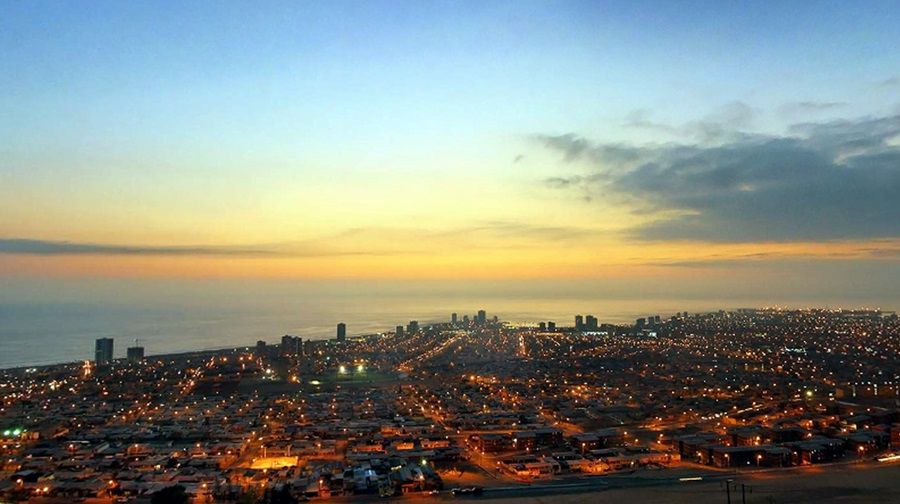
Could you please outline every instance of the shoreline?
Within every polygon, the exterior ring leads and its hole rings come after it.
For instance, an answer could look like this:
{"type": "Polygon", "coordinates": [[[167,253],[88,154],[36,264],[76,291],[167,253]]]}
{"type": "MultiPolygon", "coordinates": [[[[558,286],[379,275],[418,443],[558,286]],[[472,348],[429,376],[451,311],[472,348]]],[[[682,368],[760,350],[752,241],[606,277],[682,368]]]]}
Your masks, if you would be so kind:
{"type": "MultiPolygon", "coordinates": [[[[223,353],[232,353],[240,351],[250,351],[254,348],[253,344],[243,346],[225,346],[217,348],[209,348],[145,355],[144,360],[159,359],[172,359],[189,356],[202,356],[223,353]]],[[[30,369],[34,369],[40,371],[44,371],[56,367],[63,367],[77,365],[82,365],[86,361],[93,362],[93,359],[82,359],[84,360],[67,361],[54,363],[31,365],[26,365],[11,367],[0,367],[0,373],[10,372],[9,373],[25,372],[30,369]]],[[[368,338],[379,336],[380,332],[347,337],[347,341],[362,340],[368,338]]],[[[314,339],[310,337],[309,341],[314,341],[318,342],[327,341],[333,341],[334,337],[328,338],[314,339]]],[[[119,357],[112,360],[116,363],[127,363],[127,357],[119,357]]],[[[278,344],[273,342],[272,347],[278,344]]]]}

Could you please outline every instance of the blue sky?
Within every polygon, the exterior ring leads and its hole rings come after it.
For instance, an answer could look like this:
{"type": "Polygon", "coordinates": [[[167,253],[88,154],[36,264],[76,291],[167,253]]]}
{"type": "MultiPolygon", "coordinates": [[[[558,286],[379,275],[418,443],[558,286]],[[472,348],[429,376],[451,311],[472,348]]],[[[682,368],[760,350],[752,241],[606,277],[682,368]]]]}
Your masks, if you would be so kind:
{"type": "Polygon", "coordinates": [[[362,148],[379,148],[389,135],[396,140],[462,142],[477,136],[568,130],[613,134],[601,123],[644,108],[667,121],[687,121],[718,104],[739,100],[767,110],[791,101],[848,101],[852,110],[871,114],[884,103],[875,84],[900,73],[900,34],[897,2],[497,2],[286,2],[280,3],[198,2],[5,2],[2,34],[3,108],[10,119],[4,132],[25,143],[38,141],[28,135],[42,134],[77,145],[93,135],[108,136],[130,148],[152,148],[179,142],[171,136],[191,135],[203,141],[253,140],[260,148],[278,150],[287,140],[305,151],[329,150],[322,143],[348,137],[362,148]]]}
{"type": "Polygon", "coordinates": [[[900,79],[900,5],[896,2],[38,2],[0,1],[0,214],[0,275],[44,271],[65,275],[218,274],[266,270],[265,274],[353,276],[369,271],[410,278],[428,270],[451,276],[489,276],[502,269],[512,277],[608,276],[630,267],[634,275],[673,274],[647,270],[661,263],[764,268],[776,261],[814,259],[835,270],[835,287],[847,276],[834,261],[865,260],[896,275],[900,230],[889,217],[897,211],[900,79]],[[254,257],[237,267],[232,257],[248,250],[295,258],[291,265],[254,257]],[[797,208],[788,199],[801,188],[803,207],[784,220],[772,217],[797,208]],[[843,187],[850,187],[857,203],[841,203],[843,187]],[[159,264],[138,263],[136,256],[155,256],[159,264]],[[862,138],[866,152],[847,150],[862,138]],[[124,255],[115,261],[87,256],[124,255]]]}

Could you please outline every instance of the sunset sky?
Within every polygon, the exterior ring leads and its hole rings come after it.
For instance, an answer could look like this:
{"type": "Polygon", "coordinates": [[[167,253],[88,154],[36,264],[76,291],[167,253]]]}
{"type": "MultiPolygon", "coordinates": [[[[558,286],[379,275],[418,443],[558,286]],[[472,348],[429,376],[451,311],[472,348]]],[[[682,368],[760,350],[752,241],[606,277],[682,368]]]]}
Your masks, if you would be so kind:
{"type": "Polygon", "coordinates": [[[900,299],[900,6],[890,2],[368,2],[5,2],[0,9],[0,281],[19,286],[31,278],[455,279],[472,280],[599,279],[627,294],[629,283],[650,290],[654,282],[698,292],[728,290],[728,281],[754,295],[790,290],[798,282],[810,282],[808,291],[852,292],[877,300],[900,299]]]}

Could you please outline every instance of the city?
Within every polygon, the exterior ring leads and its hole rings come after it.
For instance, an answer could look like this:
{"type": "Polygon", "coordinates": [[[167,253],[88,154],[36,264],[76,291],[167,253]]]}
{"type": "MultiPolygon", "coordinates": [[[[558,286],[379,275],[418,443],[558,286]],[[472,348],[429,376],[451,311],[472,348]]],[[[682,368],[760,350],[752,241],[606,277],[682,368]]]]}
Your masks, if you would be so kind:
{"type": "Polygon", "coordinates": [[[900,502],[900,0],[739,1],[683,0],[0,0],[0,504],[257,504],[487,501],[493,504],[847,504],[900,502]]]}
{"type": "Polygon", "coordinates": [[[895,313],[876,310],[788,309],[772,308],[646,316],[629,325],[608,324],[593,315],[575,315],[573,324],[555,320],[515,326],[481,310],[471,316],[452,314],[447,321],[398,325],[393,332],[354,335],[340,322],[332,340],[312,340],[290,335],[242,348],[172,355],[145,355],[143,347],[128,347],[125,359],[114,359],[114,339],[98,338],[94,361],[6,370],[0,376],[3,473],[0,499],[34,502],[161,502],[163,494],[182,502],[291,502],[353,497],[505,498],[607,491],[616,488],[711,485],[738,493],[736,479],[745,476],[759,496],[767,484],[751,480],[759,475],[819,466],[826,470],[847,465],[881,468],[900,461],[900,360],[900,321],[895,313]]]}

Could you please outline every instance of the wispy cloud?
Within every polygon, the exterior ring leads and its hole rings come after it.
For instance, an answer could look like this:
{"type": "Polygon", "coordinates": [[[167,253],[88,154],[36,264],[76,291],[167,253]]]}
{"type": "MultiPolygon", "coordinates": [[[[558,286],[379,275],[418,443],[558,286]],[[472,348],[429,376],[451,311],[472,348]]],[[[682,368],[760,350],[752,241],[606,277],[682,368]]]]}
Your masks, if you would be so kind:
{"type": "Polygon", "coordinates": [[[476,233],[489,234],[502,238],[525,238],[546,241],[560,241],[584,238],[593,234],[592,230],[574,226],[550,226],[538,225],[517,221],[484,221],[460,228],[438,233],[444,235],[451,234],[455,235],[476,233]]]}
{"type": "Polygon", "coordinates": [[[636,110],[627,115],[623,126],[630,128],[642,129],[675,137],[689,138],[702,142],[717,142],[743,135],[741,132],[751,128],[758,114],[756,109],[740,101],[735,101],[726,104],[701,119],[680,124],[674,125],[652,120],[650,111],[643,109],[636,110]]]}
{"type": "Polygon", "coordinates": [[[675,135],[683,134],[683,131],[677,127],[664,123],[651,120],[651,112],[646,109],[639,109],[633,111],[626,116],[624,126],[631,128],[655,131],[675,135]]]}
{"type": "Polygon", "coordinates": [[[472,222],[467,225],[435,229],[424,226],[379,226],[348,228],[331,234],[301,241],[247,245],[141,245],[80,242],[12,237],[0,238],[0,255],[63,256],[138,256],[183,257],[193,256],[249,258],[257,257],[304,258],[353,256],[427,255],[439,253],[447,243],[464,243],[467,250],[485,250],[544,246],[548,243],[578,240],[592,236],[596,231],[584,227],[541,225],[515,220],[485,220],[472,222]]]}
{"type": "Polygon", "coordinates": [[[514,220],[485,220],[472,222],[467,225],[438,229],[423,227],[385,227],[381,226],[354,228],[346,230],[336,235],[334,239],[338,241],[346,239],[363,240],[373,239],[394,242],[401,241],[407,251],[423,252],[431,249],[430,245],[424,248],[428,241],[439,239],[473,239],[466,246],[477,248],[519,247],[526,241],[544,244],[551,242],[580,239],[592,236],[596,231],[584,227],[560,225],[552,226],[535,224],[514,220]]]}
{"type": "Polygon", "coordinates": [[[870,249],[864,249],[867,253],[874,257],[896,259],[900,260],[900,248],[872,248],[870,249]]]}
{"type": "Polygon", "coordinates": [[[781,105],[778,110],[781,115],[787,117],[816,114],[843,109],[848,105],[846,102],[824,101],[800,101],[798,102],[792,102],[781,105]]]}
{"type": "Polygon", "coordinates": [[[650,265],[672,267],[703,268],[716,267],[728,267],[738,265],[750,265],[761,262],[822,261],[863,260],[880,260],[894,263],[900,259],[900,249],[895,245],[888,245],[884,247],[859,247],[835,250],[799,252],[773,251],[746,253],[728,254],[724,253],[703,255],[689,259],[660,258],[646,262],[650,265]]]}

